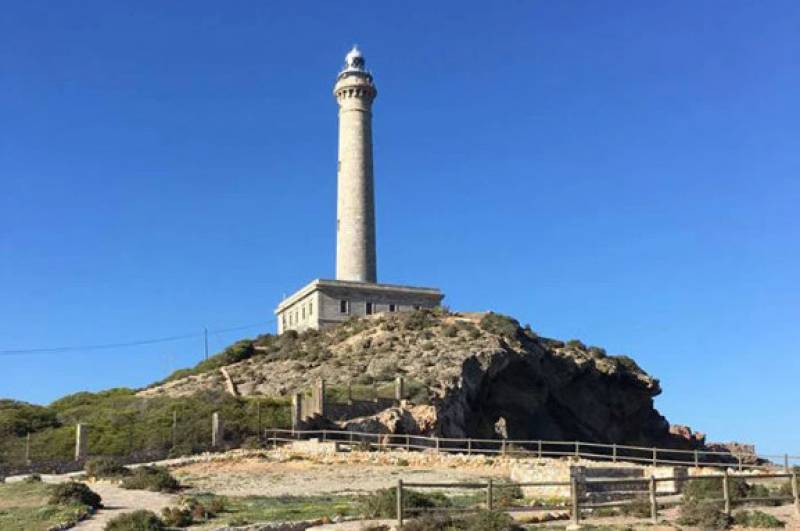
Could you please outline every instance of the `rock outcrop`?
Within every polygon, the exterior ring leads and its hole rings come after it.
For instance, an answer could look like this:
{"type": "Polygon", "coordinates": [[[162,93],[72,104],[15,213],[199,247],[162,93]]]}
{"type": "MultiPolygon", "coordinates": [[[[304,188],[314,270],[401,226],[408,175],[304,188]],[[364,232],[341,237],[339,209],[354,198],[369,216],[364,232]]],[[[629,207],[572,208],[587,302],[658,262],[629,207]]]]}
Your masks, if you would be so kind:
{"type": "Polygon", "coordinates": [[[327,330],[256,338],[247,359],[226,366],[227,378],[219,378],[219,371],[193,374],[143,390],[142,396],[190,394],[199,390],[234,385],[241,395],[284,395],[306,389],[318,378],[324,378],[331,389],[353,383],[391,382],[398,374],[404,376],[413,395],[412,402],[428,408],[415,410],[412,404],[392,408],[373,416],[346,421],[346,428],[389,433],[415,433],[454,437],[565,440],[686,448],[702,446],[702,440],[671,432],[669,422],[654,408],[653,398],[661,392],[659,382],[626,356],[608,356],[602,348],[586,346],[576,340],[565,342],[540,337],[510,318],[497,315],[421,311],[405,314],[380,315],[352,321],[327,330]]]}

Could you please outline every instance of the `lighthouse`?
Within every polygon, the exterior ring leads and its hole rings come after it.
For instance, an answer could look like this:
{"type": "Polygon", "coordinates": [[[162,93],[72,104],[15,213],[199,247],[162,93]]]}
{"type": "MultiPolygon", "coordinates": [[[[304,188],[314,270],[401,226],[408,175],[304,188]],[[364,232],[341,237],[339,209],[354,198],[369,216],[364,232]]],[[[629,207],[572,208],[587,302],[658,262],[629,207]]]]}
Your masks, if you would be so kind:
{"type": "Polygon", "coordinates": [[[338,137],[336,235],[336,264],[335,279],[316,279],[281,301],[275,310],[278,333],[293,330],[317,329],[343,322],[353,317],[364,317],[379,314],[411,311],[439,306],[444,296],[439,289],[377,282],[377,272],[372,123],[372,105],[378,93],[372,75],[367,69],[364,55],[355,45],[345,56],[344,63],[335,80],[333,92],[338,108],[338,137]]]}
{"type": "Polygon", "coordinates": [[[334,93],[339,109],[337,183],[336,280],[377,283],[376,260],[375,221],[372,135],[372,105],[377,93],[372,76],[365,68],[365,59],[356,46],[346,55],[344,67],[338,75],[334,88],[334,93]]]}

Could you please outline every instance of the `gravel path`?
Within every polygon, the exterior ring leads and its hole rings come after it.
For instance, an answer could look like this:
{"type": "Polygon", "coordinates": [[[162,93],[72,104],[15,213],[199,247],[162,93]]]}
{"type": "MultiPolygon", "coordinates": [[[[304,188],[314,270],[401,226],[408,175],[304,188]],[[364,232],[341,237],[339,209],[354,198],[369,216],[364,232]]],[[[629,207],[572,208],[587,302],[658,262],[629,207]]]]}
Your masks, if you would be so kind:
{"type": "MultiPolygon", "coordinates": [[[[168,506],[175,505],[177,496],[173,494],[136,490],[123,489],[111,483],[104,481],[88,483],[89,488],[101,496],[104,507],[90,518],[81,522],[72,529],[102,531],[109,520],[121,514],[141,509],[150,510],[160,515],[162,509],[168,506]]],[[[43,475],[42,480],[50,483],[58,483],[71,480],[77,474],[66,474],[64,475],[43,475]]]]}
{"type": "Polygon", "coordinates": [[[163,508],[171,505],[175,505],[176,495],[149,491],[124,489],[106,482],[97,482],[90,485],[90,488],[102,497],[104,508],[98,511],[93,517],[78,524],[74,529],[101,531],[109,520],[121,514],[141,509],[146,509],[160,515],[163,508]]]}

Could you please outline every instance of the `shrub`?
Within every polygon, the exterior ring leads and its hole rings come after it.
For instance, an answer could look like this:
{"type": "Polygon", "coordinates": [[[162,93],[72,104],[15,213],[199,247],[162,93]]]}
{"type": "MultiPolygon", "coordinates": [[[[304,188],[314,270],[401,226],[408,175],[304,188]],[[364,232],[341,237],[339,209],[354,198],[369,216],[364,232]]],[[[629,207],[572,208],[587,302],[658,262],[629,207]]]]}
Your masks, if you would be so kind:
{"type": "Polygon", "coordinates": [[[192,515],[189,510],[176,507],[165,507],[162,511],[162,522],[168,527],[188,527],[193,523],[192,515]]]}
{"type": "Polygon", "coordinates": [[[637,496],[628,503],[620,507],[620,512],[625,515],[640,518],[649,518],[651,515],[651,507],[648,498],[641,496],[637,496]]]}
{"type": "Polygon", "coordinates": [[[147,490],[157,492],[176,492],[180,487],[179,483],[165,468],[156,466],[144,466],[135,469],[131,475],[124,479],[120,486],[126,489],[147,490]]]}
{"type": "Polygon", "coordinates": [[[117,462],[114,458],[106,457],[99,457],[90,459],[85,463],[84,470],[87,476],[95,478],[105,478],[121,476],[130,474],[130,470],[117,462]]]}
{"type": "Polygon", "coordinates": [[[107,523],[105,527],[105,531],[165,531],[165,526],[161,519],[153,512],[145,510],[138,510],[130,513],[125,513],[114,518],[107,523]]]}
{"type": "Polygon", "coordinates": [[[101,501],[101,497],[90,489],[86,484],[77,482],[70,481],[70,482],[61,483],[56,485],[52,488],[51,495],[48,503],[52,505],[69,505],[74,504],[85,505],[96,509],[102,506],[101,501]]]}
{"type": "Polygon", "coordinates": [[[724,529],[728,527],[730,523],[730,518],[723,512],[719,509],[719,504],[713,502],[701,501],[685,501],[680,508],[680,515],[677,521],[679,525],[696,526],[706,529],[724,529]]]}
{"type": "Polygon", "coordinates": [[[480,327],[487,332],[509,338],[516,338],[520,328],[519,322],[508,316],[491,312],[490,312],[483,316],[479,323],[480,327]]]}
{"type": "Polygon", "coordinates": [[[463,529],[466,531],[512,531],[520,530],[524,529],[516,524],[511,516],[504,512],[482,510],[463,519],[457,529],[463,529]]]}
{"type": "MultiPolygon", "coordinates": [[[[695,501],[699,501],[719,499],[723,498],[723,484],[722,476],[718,478],[705,478],[688,481],[685,486],[683,492],[684,500],[695,501]]],[[[737,499],[747,498],[750,488],[745,481],[739,478],[729,478],[729,492],[732,498],[737,499]]]]}
{"type": "Polygon", "coordinates": [[[40,483],[42,480],[41,476],[37,473],[33,473],[25,477],[23,480],[24,483],[40,483]]]}
{"type": "MultiPolygon", "coordinates": [[[[396,489],[390,488],[388,489],[381,489],[371,494],[364,497],[361,501],[361,510],[364,515],[371,518],[381,517],[388,518],[396,517],[397,497],[396,489]]],[[[451,502],[447,497],[440,493],[423,493],[411,490],[404,490],[403,495],[403,504],[404,508],[422,508],[427,509],[450,506],[451,502]]]]}
{"type": "Polygon", "coordinates": [[[402,527],[402,531],[515,531],[524,529],[516,524],[511,516],[504,512],[481,510],[471,515],[463,517],[453,517],[442,514],[427,514],[410,521],[402,527]]]}
{"type": "Polygon", "coordinates": [[[502,484],[494,484],[494,490],[495,502],[498,507],[508,507],[514,505],[514,500],[519,500],[524,498],[523,492],[519,485],[513,484],[506,485],[502,484]]]}
{"type": "Polygon", "coordinates": [[[769,514],[757,510],[752,512],[744,510],[736,513],[733,518],[735,524],[747,528],[781,528],[785,527],[785,522],[769,514]]]}
{"type": "Polygon", "coordinates": [[[458,327],[455,326],[451,324],[452,325],[447,325],[442,328],[442,335],[445,337],[453,337],[457,336],[458,332],[458,327]]]}
{"type": "Polygon", "coordinates": [[[220,496],[215,496],[206,503],[207,510],[215,515],[227,511],[228,502],[227,498],[220,496]]]}
{"type": "Polygon", "coordinates": [[[566,342],[566,346],[575,349],[582,350],[586,350],[587,348],[585,344],[579,340],[575,339],[571,339],[566,342]]]}
{"type": "Polygon", "coordinates": [[[423,330],[436,324],[436,321],[430,310],[420,309],[407,314],[403,322],[403,330],[423,330]]]}

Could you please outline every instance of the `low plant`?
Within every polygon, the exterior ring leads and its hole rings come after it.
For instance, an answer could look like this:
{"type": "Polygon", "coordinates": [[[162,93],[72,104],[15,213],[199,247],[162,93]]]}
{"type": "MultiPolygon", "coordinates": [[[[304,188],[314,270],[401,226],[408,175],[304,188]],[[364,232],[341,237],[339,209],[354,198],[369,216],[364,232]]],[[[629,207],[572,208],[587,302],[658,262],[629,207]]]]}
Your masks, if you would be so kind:
{"type": "Polygon", "coordinates": [[[88,506],[94,509],[101,507],[101,497],[89,488],[86,484],[78,482],[71,481],[69,482],[61,483],[54,486],[51,491],[51,495],[48,503],[52,505],[63,505],[76,504],[88,506]]]}
{"type": "Polygon", "coordinates": [[[166,468],[155,466],[142,466],[134,470],[132,474],[124,479],[120,486],[125,489],[146,490],[157,492],[176,492],[180,487],[178,480],[173,477],[166,468]]]}
{"type": "Polygon", "coordinates": [[[97,457],[90,459],[85,463],[84,470],[87,476],[94,478],[108,478],[130,475],[130,470],[119,463],[116,459],[109,457],[97,457]]]}
{"type": "Polygon", "coordinates": [[[720,510],[718,503],[706,501],[687,500],[680,506],[680,515],[676,522],[681,525],[696,526],[705,529],[726,529],[730,524],[731,520],[725,513],[720,510]]]}
{"type": "MultiPolygon", "coordinates": [[[[396,516],[397,501],[397,493],[396,489],[391,488],[389,489],[381,489],[362,498],[360,505],[361,511],[365,516],[372,518],[376,518],[380,517],[389,518],[396,516]]],[[[403,507],[410,509],[429,509],[445,507],[452,505],[451,501],[444,495],[440,493],[426,493],[410,490],[403,490],[403,507]]]]}
{"type": "Polygon", "coordinates": [[[492,312],[489,312],[480,319],[479,327],[488,332],[505,337],[512,338],[516,338],[521,326],[518,321],[508,316],[492,312]]]}
{"type": "Polygon", "coordinates": [[[651,508],[649,500],[645,497],[641,496],[637,496],[628,503],[620,507],[620,512],[625,515],[640,518],[647,518],[651,516],[651,508]]]}
{"type": "Polygon", "coordinates": [[[516,524],[511,516],[504,512],[481,510],[471,515],[456,518],[443,514],[428,514],[411,520],[402,527],[402,531],[448,531],[452,530],[465,531],[521,531],[523,528],[516,524]]]}
{"type": "Polygon", "coordinates": [[[112,519],[105,525],[105,531],[164,531],[166,528],[164,523],[155,513],[145,510],[139,510],[122,514],[112,519]]]}
{"type": "Polygon", "coordinates": [[[165,507],[162,511],[162,515],[161,519],[167,527],[187,527],[191,525],[193,521],[192,513],[188,509],[184,509],[177,507],[165,507]]]}
{"type": "Polygon", "coordinates": [[[786,526],[785,522],[771,515],[761,511],[756,510],[751,512],[751,511],[742,510],[734,514],[733,518],[734,524],[747,528],[782,528],[786,526]]]}

